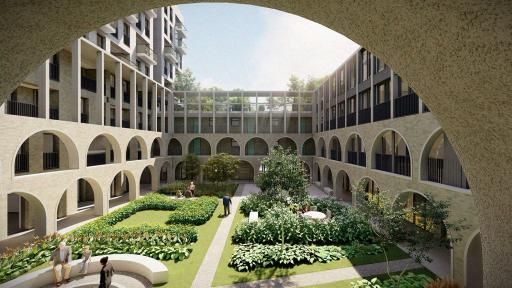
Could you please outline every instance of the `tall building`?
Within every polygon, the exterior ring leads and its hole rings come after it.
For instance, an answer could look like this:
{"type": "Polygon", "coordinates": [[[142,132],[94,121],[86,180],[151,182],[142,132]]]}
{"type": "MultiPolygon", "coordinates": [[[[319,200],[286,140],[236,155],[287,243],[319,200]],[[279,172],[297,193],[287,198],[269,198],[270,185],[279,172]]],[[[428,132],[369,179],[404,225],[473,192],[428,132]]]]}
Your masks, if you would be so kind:
{"type": "MultiPolygon", "coordinates": [[[[2,144],[0,184],[0,241],[7,243],[23,241],[34,235],[43,235],[70,227],[80,219],[106,214],[111,206],[134,199],[158,186],[184,177],[183,156],[189,153],[197,154],[203,163],[210,155],[222,152],[240,156],[241,164],[236,180],[249,181],[263,169],[260,161],[274,146],[279,145],[295,151],[304,161],[312,183],[327,193],[350,205],[354,202],[350,187],[365,179],[367,193],[386,193],[392,198],[405,200],[405,210],[424,200],[427,193],[452,203],[451,219],[465,218],[470,228],[453,248],[436,250],[436,262],[432,269],[440,275],[464,279],[465,266],[475,267],[474,275],[481,278],[481,247],[472,194],[458,158],[436,119],[408,84],[379,59],[363,48],[355,52],[315,91],[172,91],[175,76],[181,71],[186,50],[184,20],[176,7],[164,7],[129,16],[90,32],[55,54],[25,79],[0,109],[0,137],[2,144]]],[[[440,237],[448,237],[446,229],[439,227],[435,232],[440,237]]],[[[420,220],[411,214],[411,226],[420,220]]]]}

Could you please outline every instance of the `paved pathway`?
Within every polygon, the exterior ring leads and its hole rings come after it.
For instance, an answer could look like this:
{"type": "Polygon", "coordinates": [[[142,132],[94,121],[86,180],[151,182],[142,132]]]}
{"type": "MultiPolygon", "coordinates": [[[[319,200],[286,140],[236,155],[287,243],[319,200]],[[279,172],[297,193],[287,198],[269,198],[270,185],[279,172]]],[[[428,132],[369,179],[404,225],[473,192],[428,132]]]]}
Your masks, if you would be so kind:
{"type": "Polygon", "coordinates": [[[224,218],[218,228],[195,278],[192,284],[192,287],[202,288],[203,287],[210,287],[213,280],[222,255],[222,253],[228,239],[228,235],[233,222],[235,213],[237,210],[240,202],[243,197],[249,195],[250,193],[259,191],[255,184],[240,184],[237,189],[236,193],[232,199],[231,214],[224,218]]]}
{"type": "MultiPolygon", "coordinates": [[[[323,284],[369,276],[382,274],[386,273],[386,263],[384,262],[371,264],[328,270],[311,273],[302,274],[264,280],[229,285],[220,287],[221,288],[255,288],[278,287],[300,287],[323,284]]],[[[390,261],[390,272],[400,271],[409,263],[408,269],[418,268],[422,266],[415,263],[410,259],[390,261]]]]}

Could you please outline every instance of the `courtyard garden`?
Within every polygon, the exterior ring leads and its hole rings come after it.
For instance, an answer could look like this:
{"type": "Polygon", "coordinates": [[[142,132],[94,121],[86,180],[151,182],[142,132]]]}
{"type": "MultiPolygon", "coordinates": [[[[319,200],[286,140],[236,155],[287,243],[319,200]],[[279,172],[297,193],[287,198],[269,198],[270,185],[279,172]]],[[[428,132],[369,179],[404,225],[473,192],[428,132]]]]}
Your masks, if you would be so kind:
{"type": "MultiPolygon", "coordinates": [[[[200,268],[223,220],[229,221],[227,240],[224,245],[212,283],[212,287],[346,268],[375,263],[386,265],[387,273],[343,280],[315,287],[348,287],[361,288],[400,287],[413,288],[434,287],[435,274],[418,264],[430,260],[427,252],[434,247],[451,245],[457,238],[439,239],[430,232],[442,225],[454,232],[464,228],[460,225],[446,223],[448,203],[429,198],[428,202],[407,211],[398,208],[401,204],[393,203],[383,196],[366,194],[363,182],[352,189],[357,199],[357,209],[331,198],[314,198],[309,195],[309,178],[299,157],[281,148],[276,148],[262,162],[264,169],[255,180],[259,191],[242,198],[240,204],[229,219],[224,219],[219,197],[228,196],[242,197],[236,193],[238,185],[229,182],[236,170],[236,157],[222,155],[210,158],[209,165],[200,166],[210,182],[197,184],[193,198],[177,197],[178,191],[185,191],[189,182],[177,181],[163,186],[158,190],[94,220],[65,235],[54,234],[34,241],[21,248],[5,252],[0,259],[0,284],[28,272],[46,267],[52,251],[64,240],[73,250],[73,259],[80,259],[83,246],[89,245],[94,255],[113,254],[139,254],[159,260],[169,268],[168,282],[158,287],[191,287],[195,278],[202,274],[200,268]],[[415,264],[390,271],[390,262],[411,258],[415,264]],[[416,224],[420,229],[405,229],[410,223],[411,215],[420,220],[416,224]],[[326,216],[319,219],[308,217],[310,211],[326,216]],[[405,242],[410,248],[408,254],[397,246],[405,242]]],[[[198,170],[193,168],[189,179],[197,179],[198,170]]]]}

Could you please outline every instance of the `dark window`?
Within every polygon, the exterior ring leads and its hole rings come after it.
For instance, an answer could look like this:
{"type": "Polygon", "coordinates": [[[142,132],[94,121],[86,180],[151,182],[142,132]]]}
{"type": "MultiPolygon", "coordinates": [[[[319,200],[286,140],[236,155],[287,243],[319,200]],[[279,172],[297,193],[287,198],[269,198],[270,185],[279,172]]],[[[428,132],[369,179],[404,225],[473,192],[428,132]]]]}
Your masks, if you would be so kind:
{"type": "Polygon", "coordinates": [[[385,81],[385,82],[378,84],[375,87],[375,105],[376,105],[388,102],[389,100],[390,93],[389,92],[389,81],[385,81]]]}
{"type": "Polygon", "coordinates": [[[367,50],[363,50],[361,53],[361,82],[365,81],[368,79],[369,79],[371,72],[370,66],[371,60],[370,61],[371,55],[371,53],[367,50]]]}
{"type": "MultiPolygon", "coordinates": [[[[234,127],[240,127],[240,118],[232,118],[230,119],[231,123],[231,126],[234,127]]],[[[276,118],[275,120],[277,120],[276,118]]],[[[275,126],[277,126],[276,124],[275,126]]]]}
{"type": "Polygon", "coordinates": [[[147,17],[145,23],[145,31],[144,31],[146,36],[149,37],[150,37],[150,21],[147,17]]]}
{"type": "Polygon", "coordinates": [[[114,25],[115,31],[116,32],[112,33],[112,36],[117,39],[118,39],[118,24],[117,21],[114,25]]]}
{"type": "Polygon", "coordinates": [[[123,41],[125,45],[130,46],[130,28],[128,24],[124,23],[123,24],[124,31],[123,36],[123,41]]]}
{"type": "Polygon", "coordinates": [[[376,57],[374,58],[375,60],[375,73],[381,72],[381,71],[385,70],[387,66],[386,65],[383,61],[376,57]]]}
{"type": "Polygon", "coordinates": [[[103,49],[106,49],[105,37],[99,34],[97,34],[97,44],[96,42],[97,46],[98,46],[103,49]]]}

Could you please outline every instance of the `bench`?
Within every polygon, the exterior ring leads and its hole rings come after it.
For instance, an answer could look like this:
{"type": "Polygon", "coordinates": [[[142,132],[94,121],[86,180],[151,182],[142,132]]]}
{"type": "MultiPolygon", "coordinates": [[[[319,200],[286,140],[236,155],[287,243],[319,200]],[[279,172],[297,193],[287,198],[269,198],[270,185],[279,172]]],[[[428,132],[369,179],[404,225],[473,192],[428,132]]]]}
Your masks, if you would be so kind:
{"type": "Polygon", "coordinates": [[[334,195],[334,190],[328,187],[326,187],[325,186],[324,191],[327,195],[332,196],[334,195]]]}
{"type": "MultiPolygon", "coordinates": [[[[101,269],[100,259],[105,256],[108,256],[110,262],[113,266],[115,271],[119,271],[137,274],[142,276],[149,280],[152,284],[157,284],[166,283],[168,280],[168,269],[164,264],[157,260],[146,256],[130,254],[113,254],[109,255],[95,256],[91,258],[91,262],[89,263],[88,274],[99,273],[101,269]]],[[[2,284],[1,287],[10,288],[21,288],[40,287],[54,283],[53,267],[49,267],[40,270],[25,274],[8,282],[2,284]]],[[[70,278],[73,278],[79,275],[80,266],[81,260],[75,260],[71,262],[71,269],[70,278]]]]}
{"type": "Polygon", "coordinates": [[[249,222],[254,222],[258,221],[258,213],[259,212],[251,211],[249,215],[249,222]]]}

